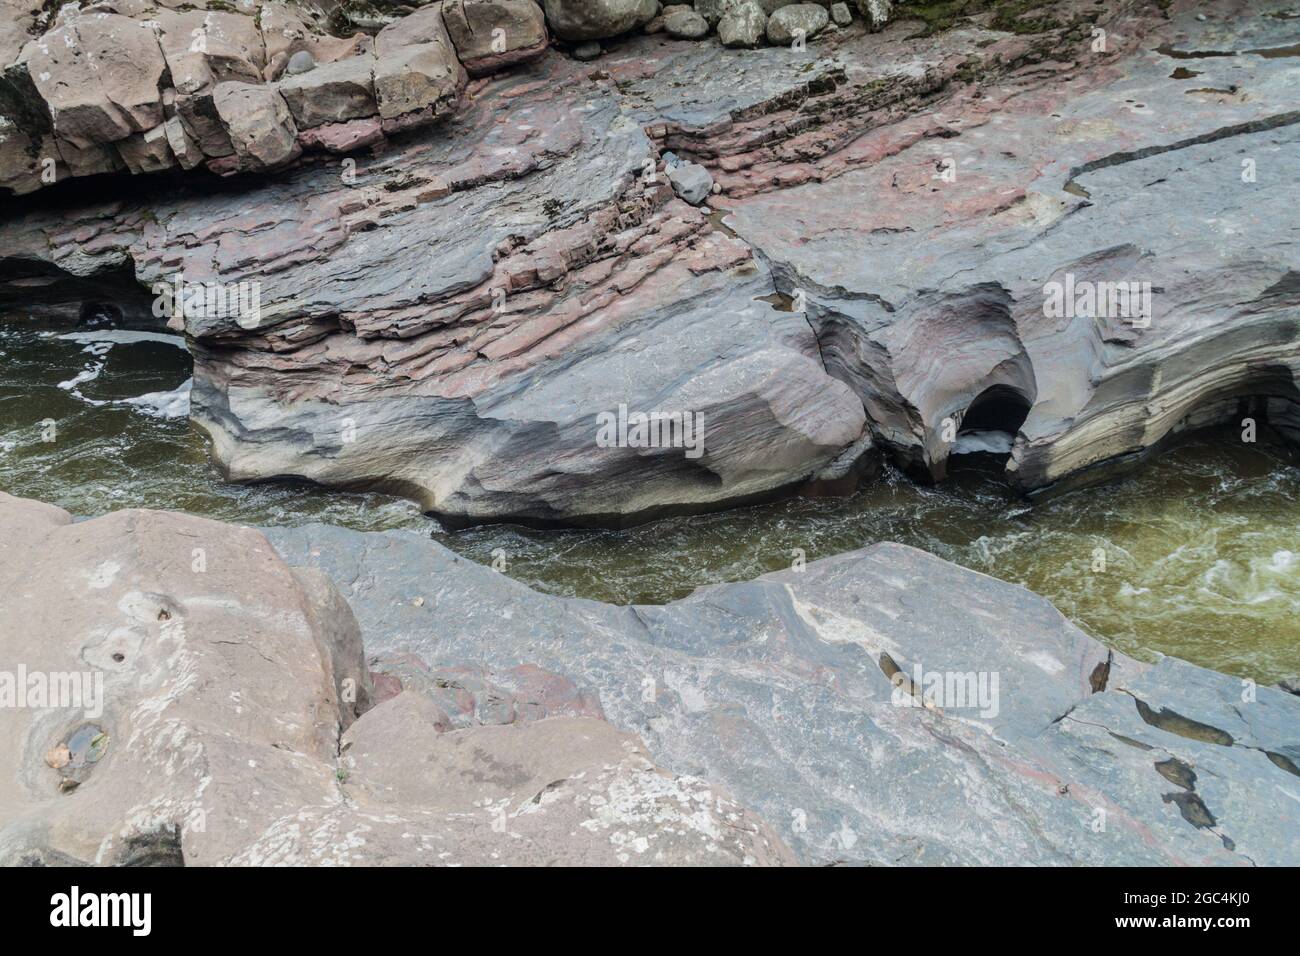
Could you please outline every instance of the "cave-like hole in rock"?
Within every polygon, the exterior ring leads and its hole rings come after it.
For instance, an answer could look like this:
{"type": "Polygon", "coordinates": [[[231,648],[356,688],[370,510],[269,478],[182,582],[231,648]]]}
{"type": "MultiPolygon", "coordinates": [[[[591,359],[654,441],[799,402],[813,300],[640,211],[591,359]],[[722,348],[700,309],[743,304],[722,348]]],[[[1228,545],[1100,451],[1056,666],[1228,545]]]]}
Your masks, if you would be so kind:
{"type": "Polygon", "coordinates": [[[1015,438],[1029,413],[1030,403],[1026,397],[1010,386],[996,385],[986,389],[971,403],[963,417],[952,452],[954,456],[976,454],[1009,455],[1015,438]]]}

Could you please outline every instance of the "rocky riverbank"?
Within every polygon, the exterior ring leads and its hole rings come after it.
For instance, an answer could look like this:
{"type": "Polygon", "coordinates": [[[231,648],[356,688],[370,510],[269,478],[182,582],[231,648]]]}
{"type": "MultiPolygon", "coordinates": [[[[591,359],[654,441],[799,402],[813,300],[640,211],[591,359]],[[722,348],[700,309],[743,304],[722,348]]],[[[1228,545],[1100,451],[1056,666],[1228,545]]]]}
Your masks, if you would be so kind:
{"type": "Polygon", "coordinates": [[[881,545],[740,584],[713,587],[664,607],[621,607],[542,595],[413,533],[365,534],[322,525],[259,532],[169,512],[125,511],[75,524],[56,507],[1,496],[0,520],[9,535],[0,563],[0,634],[5,666],[67,688],[50,675],[94,674],[100,691],[67,706],[0,707],[8,747],[0,761],[0,858],[6,862],[376,863],[1121,864],[1295,865],[1300,844],[1300,698],[1166,658],[1151,666],[1105,650],[1035,595],[898,545],[881,545]]]}
{"type": "MultiPolygon", "coordinates": [[[[1007,455],[1007,478],[1030,493],[1111,475],[1190,426],[1229,422],[1297,437],[1297,251],[1285,217],[1296,187],[1295,22],[1264,4],[1060,4],[1018,20],[999,7],[939,24],[899,7],[886,27],[859,19],[804,46],[730,49],[716,40],[632,34],[587,64],[554,47],[472,82],[435,129],[401,131],[343,159],[313,159],[215,191],[190,174],[165,191],[131,188],[106,203],[71,191],[52,208],[30,200],[0,221],[0,305],[150,322],[158,291],[197,284],[257,295],[256,316],[177,310],[195,359],[192,419],[212,436],[214,457],[234,481],[298,475],[327,485],[395,490],[452,522],[623,523],[666,512],[717,508],[806,488],[849,487],[886,453],[923,480],[942,479],[952,454],[986,447],[1007,455]],[[697,417],[705,436],[698,456],[654,442],[601,442],[601,420],[619,412],[697,417]]],[[[397,37],[437,13],[433,4],[382,28],[397,37]]]]}

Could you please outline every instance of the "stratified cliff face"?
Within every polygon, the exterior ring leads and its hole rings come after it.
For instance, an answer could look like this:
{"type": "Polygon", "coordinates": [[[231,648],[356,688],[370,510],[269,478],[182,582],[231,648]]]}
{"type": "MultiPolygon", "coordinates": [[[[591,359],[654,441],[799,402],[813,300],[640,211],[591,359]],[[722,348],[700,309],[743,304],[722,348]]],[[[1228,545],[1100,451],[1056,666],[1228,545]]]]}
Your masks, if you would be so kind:
{"type": "Polygon", "coordinates": [[[1296,438],[1300,333],[1296,234],[1286,210],[1294,201],[1298,164],[1294,22],[1227,6],[1203,21],[1184,13],[1153,34],[1110,39],[1137,47],[1117,57],[1099,57],[1045,83],[997,85],[972,102],[955,98],[898,126],[928,139],[897,152],[898,127],[871,132],[850,149],[876,152],[872,162],[841,176],[821,176],[824,160],[804,185],[739,201],[726,223],[759,246],[783,290],[803,289],[828,368],[863,397],[875,435],[918,472],[941,478],[957,442],[947,428],[1004,430],[1015,439],[1008,471],[1021,486],[1033,491],[1124,463],[1179,428],[1254,418],[1296,438]],[[1091,302],[1116,286],[1132,286],[1133,302],[1091,302]]]}
{"type": "Polygon", "coordinates": [[[1297,434],[1297,253],[1287,210],[1296,190],[1294,21],[1255,4],[1109,6],[1065,2],[1016,33],[993,12],[931,36],[906,18],[875,34],[855,24],[806,46],[739,50],[654,36],[628,39],[588,65],[556,52],[474,83],[437,128],[400,135],[373,152],[314,159],[213,192],[196,177],[93,206],[70,201],[47,213],[34,201],[0,222],[0,305],[99,302],[137,319],[149,316],[151,287],[184,281],[257,294],[255,316],[195,309],[180,317],[196,359],[192,418],[212,435],[214,456],[236,480],[296,474],[330,485],[395,488],[455,521],[620,522],[663,511],[720,507],[862,469],[883,448],[919,475],[941,478],[954,451],[1010,449],[1009,474],[1029,491],[1104,473],[1190,424],[1246,418],[1297,434]],[[689,418],[703,430],[699,448],[601,433],[611,416],[656,414],[689,418]]]}

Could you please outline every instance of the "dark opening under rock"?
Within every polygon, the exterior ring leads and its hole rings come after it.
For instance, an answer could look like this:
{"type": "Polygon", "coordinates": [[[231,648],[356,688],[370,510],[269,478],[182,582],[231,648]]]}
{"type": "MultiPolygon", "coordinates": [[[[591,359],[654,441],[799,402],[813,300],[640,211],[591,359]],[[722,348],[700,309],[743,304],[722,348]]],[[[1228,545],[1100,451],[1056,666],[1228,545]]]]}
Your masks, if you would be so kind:
{"type": "Polygon", "coordinates": [[[182,849],[180,826],[174,824],[169,827],[163,827],[151,832],[136,834],[128,837],[115,865],[126,867],[168,867],[185,865],[182,849]]]}

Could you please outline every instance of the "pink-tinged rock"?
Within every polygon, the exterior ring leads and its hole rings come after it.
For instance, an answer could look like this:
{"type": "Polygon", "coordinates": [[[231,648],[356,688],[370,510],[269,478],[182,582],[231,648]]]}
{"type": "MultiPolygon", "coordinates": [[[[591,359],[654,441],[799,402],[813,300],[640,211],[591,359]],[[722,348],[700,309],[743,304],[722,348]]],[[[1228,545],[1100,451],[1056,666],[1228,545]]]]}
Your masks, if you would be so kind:
{"type": "Polygon", "coordinates": [[[484,76],[518,63],[536,58],[546,50],[548,39],[544,15],[540,7],[532,0],[449,0],[442,4],[442,17],[458,56],[470,76],[484,76]]]}
{"type": "Polygon", "coordinates": [[[299,131],[298,138],[299,145],[305,150],[320,150],[336,153],[346,153],[372,146],[384,141],[384,135],[379,118],[369,118],[325,125],[299,131]]]}
{"type": "Polygon", "coordinates": [[[459,730],[428,696],[406,691],[369,709],[371,690],[356,617],[323,570],[289,566],[259,531],[173,513],[129,510],[74,524],[67,512],[0,493],[0,525],[7,533],[0,554],[0,659],[19,663],[30,673],[74,677],[51,705],[0,707],[0,865],[62,861],[138,864],[133,848],[144,841],[176,865],[583,864],[779,865],[794,862],[791,852],[766,822],[702,779],[660,771],[638,738],[598,719],[565,717],[459,730]]]}
{"type": "Polygon", "coordinates": [[[115,144],[97,145],[84,148],[80,148],[55,137],[53,144],[60,158],[70,174],[77,177],[95,175],[116,172],[126,168],[115,144]]]}
{"type": "Polygon", "coordinates": [[[0,116],[0,188],[7,188],[20,195],[36,191],[45,185],[41,179],[43,154],[58,159],[51,138],[37,136],[33,137],[6,118],[0,116]]]}
{"type": "Polygon", "coordinates": [[[214,174],[223,177],[231,176],[239,172],[241,168],[239,157],[232,153],[231,155],[207,160],[204,166],[214,174]]]}
{"type": "Polygon", "coordinates": [[[386,132],[432,123],[453,111],[469,78],[457,57],[441,15],[440,5],[434,4],[390,25],[377,35],[375,45],[378,59],[374,71],[375,92],[386,132]]]}
{"type": "Polygon", "coordinates": [[[114,144],[124,163],[131,173],[136,175],[161,171],[176,166],[176,159],[170,147],[166,133],[165,123],[141,134],[135,134],[114,144]]]}
{"type": "Polygon", "coordinates": [[[345,38],[331,36],[308,26],[298,14],[279,2],[260,3],[260,23],[265,49],[264,79],[269,82],[279,78],[292,55],[301,51],[309,52],[317,64],[330,63],[372,51],[374,38],[361,33],[345,38]]]}
{"type": "Polygon", "coordinates": [[[156,15],[160,33],[160,43],[176,90],[185,93],[194,93],[228,81],[261,82],[265,59],[264,43],[253,18],[240,14],[211,11],[176,12],[167,10],[156,15]]]}
{"type": "Polygon", "coordinates": [[[287,105],[278,91],[271,87],[230,82],[217,85],[213,95],[214,105],[229,134],[234,149],[242,168],[256,170],[280,166],[297,158],[301,151],[296,142],[297,130],[287,105]]]}
{"type": "Polygon", "coordinates": [[[201,153],[206,156],[216,158],[230,156],[234,153],[234,147],[213,101],[213,93],[210,89],[191,94],[177,94],[175,100],[175,113],[182,123],[188,136],[197,144],[201,153]]]}
{"type": "Polygon", "coordinates": [[[154,127],[163,120],[160,84],[166,65],[154,31],[140,22],[113,14],[98,13],[74,18],[26,45],[19,59],[26,63],[37,91],[47,104],[56,132],[65,140],[80,147],[113,142],[154,127]]]}
{"type": "Polygon", "coordinates": [[[371,117],[379,113],[375,98],[373,73],[375,58],[367,55],[353,57],[330,64],[322,64],[305,73],[285,76],[276,85],[287,104],[299,130],[371,117]]]}
{"type": "Polygon", "coordinates": [[[167,120],[164,126],[164,131],[173,154],[182,168],[188,170],[194,168],[203,162],[203,154],[198,144],[189,134],[179,116],[173,116],[167,120]]]}

